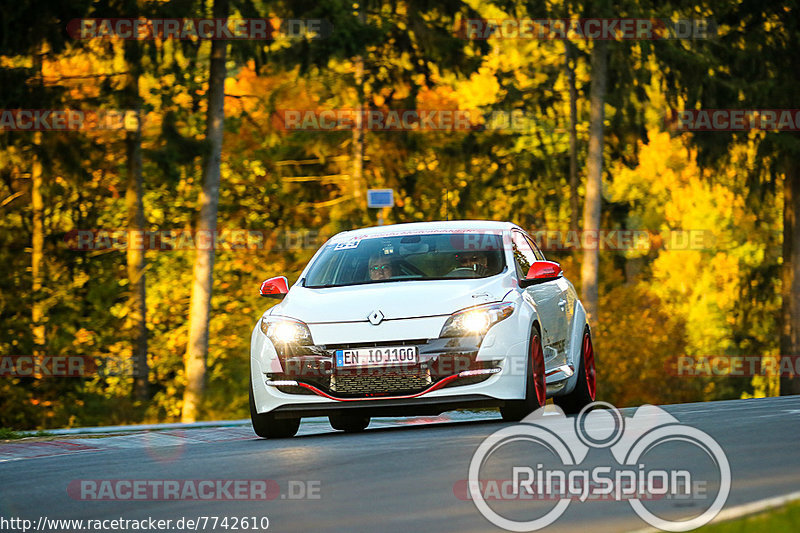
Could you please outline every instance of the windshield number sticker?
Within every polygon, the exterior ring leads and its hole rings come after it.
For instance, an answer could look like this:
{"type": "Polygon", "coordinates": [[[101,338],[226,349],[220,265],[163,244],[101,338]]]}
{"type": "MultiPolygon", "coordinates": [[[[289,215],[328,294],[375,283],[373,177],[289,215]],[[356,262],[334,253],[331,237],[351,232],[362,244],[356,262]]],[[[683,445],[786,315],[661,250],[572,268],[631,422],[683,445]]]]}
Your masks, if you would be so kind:
{"type": "Polygon", "coordinates": [[[334,250],[340,250],[357,248],[361,241],[358,239],[354,240],[342,242],[336,244],[334,250]]]}

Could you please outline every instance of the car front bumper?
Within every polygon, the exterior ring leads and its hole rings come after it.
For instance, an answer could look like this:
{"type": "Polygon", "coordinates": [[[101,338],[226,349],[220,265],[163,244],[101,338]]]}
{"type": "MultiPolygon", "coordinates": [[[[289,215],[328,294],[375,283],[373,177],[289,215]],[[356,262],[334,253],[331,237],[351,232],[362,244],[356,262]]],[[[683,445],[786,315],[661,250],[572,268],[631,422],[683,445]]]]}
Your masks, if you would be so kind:
{"type": "Polygon", "coordinates": [[[287,351],[275,347],[256,324],[251,339],[251,374],[256,410],[261,413],[274,411],[277,416],[318,416],[356,408],[375,413],[388,413],[383,416],[407,414],[433,414],[454,408],[499,406],[506,401],[524,397],[528,326],[521,328],[515,316],[496,325],[483,337],[437,338],[446,317],[430,317],[422,321],[413,318],[414,329],[402,320],[385,328],[367,328],[361,324],[343,324],[336,328],[326,325],[327,330],[336,335],[317,335],[321,330],[310,325],[314,339],[322,338],[329,343],[287,351]],[[386,345],[399,346],[418,346],[419,366],[394,368],[388,367],[346,372],[336,369],[332,362],[335,349],[386,345]],[[351,338],[360,339],[358,343],[339,342],[351,338]],[[373,336],[365,340],[361,331],[368,331],[373,336]],[[412,338],[421,334],[427,334],[427,338],[412,338]]]}

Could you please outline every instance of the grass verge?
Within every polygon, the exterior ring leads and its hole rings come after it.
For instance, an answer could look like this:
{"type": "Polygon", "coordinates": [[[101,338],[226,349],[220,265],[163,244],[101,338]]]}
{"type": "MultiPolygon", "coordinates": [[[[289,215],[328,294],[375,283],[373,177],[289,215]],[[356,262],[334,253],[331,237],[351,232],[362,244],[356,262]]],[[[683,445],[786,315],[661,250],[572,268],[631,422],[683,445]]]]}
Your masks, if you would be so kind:
{"type": "Polygon", "coordinates": [[[794,533],[800,531],[800,501],[795,501],[781,507],[733,520],[712,524],[696,529],[695,532],[702,533],[747,533],[758,532],[781,533],[794,533]]]}

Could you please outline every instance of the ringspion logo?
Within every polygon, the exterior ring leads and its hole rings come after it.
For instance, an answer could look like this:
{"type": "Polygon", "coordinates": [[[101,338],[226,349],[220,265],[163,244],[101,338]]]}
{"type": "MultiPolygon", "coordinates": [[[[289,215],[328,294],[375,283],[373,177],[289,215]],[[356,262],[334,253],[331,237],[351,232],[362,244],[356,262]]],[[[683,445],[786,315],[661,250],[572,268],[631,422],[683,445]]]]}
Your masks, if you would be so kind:
{"type": "MultiPolygon", "coordinates": [[[[730,492],[731,472],[726,454],[716,441],[701,430],[682,424],[663,409],[650,405],[640,406],[629,419],[608,403],[596,402],[586,407],[574,418],[567,418],[558,407],[550,406],[535,411],[518,424],[495,431],[479,445],[470,462],[467,484],[469,498],[484,517],[494,525],[514,532],[535,531],[553,524],[571,504],[594,500],[627,501],[639,517],[652,526],[667,531],[688,531],[710,522],[722,509],[730,492]],[[666,519],[649,502],[672,498],[692,507],[689,516],[681,520],[666,519]],[[519,505],[512,519],[489,505],[487,501],[503,499],[519,505]],[[591,450],[612,455],[607,463],[591,467],[582,465],[591,450]],[[530,506],[529,501],[538,499],[557,502],[543,510],[541,506],[530,506]],[[502,489],[487,494],[487,487],[498,486],[502,489]],[[694,472],[687,460],[696,459],[694,472]]],[[[457,482],[453,493],[459,498],[465,488],[457,482]]]]}

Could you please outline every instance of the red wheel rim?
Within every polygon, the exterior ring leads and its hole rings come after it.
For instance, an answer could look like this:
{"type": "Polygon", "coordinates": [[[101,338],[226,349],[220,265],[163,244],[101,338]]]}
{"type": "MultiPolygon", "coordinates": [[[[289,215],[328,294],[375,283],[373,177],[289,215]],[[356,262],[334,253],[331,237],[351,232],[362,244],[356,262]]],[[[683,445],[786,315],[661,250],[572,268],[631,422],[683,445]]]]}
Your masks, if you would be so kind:
{"type": "Polygon", "coordinates": [[[594,401],[596,396],[596,373],[594,355],[591,339],[589,334],[585,333],[583,341],[583,345],[582,349],[583,353],[583,360],[586,379],[588,392],[592,401],[594,401]]]}
{"type": "Polygon", "coordinates": [[[546,402],[546,394],[545,369],[543,353],[540,340],[538,335],[535,333],[531,343],[531,348],[532,374],[534,382],[535,392],[539,406],[544,406],[546,402]]]}

